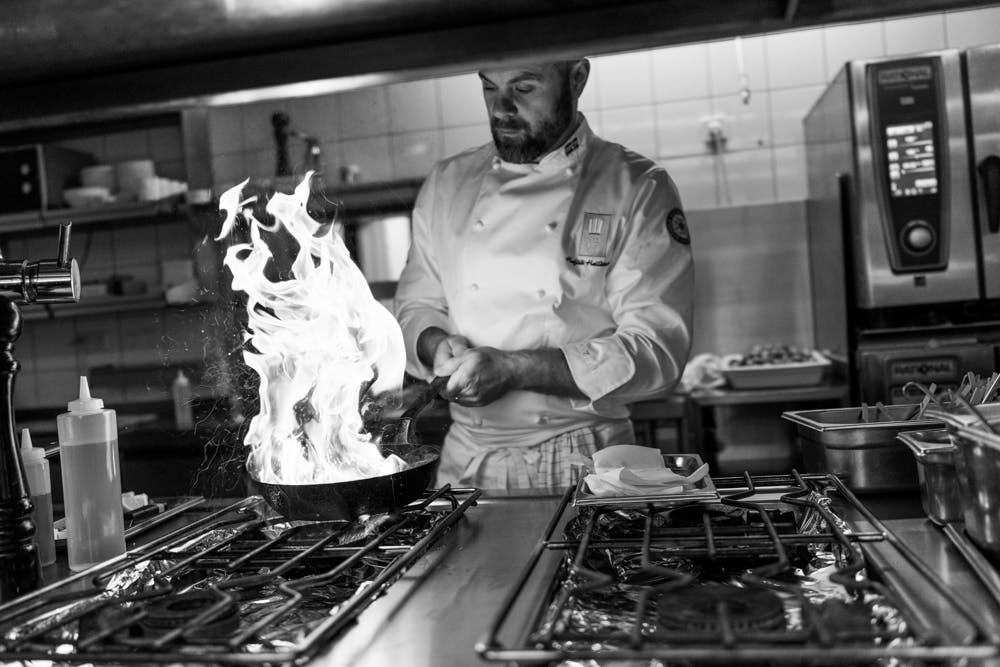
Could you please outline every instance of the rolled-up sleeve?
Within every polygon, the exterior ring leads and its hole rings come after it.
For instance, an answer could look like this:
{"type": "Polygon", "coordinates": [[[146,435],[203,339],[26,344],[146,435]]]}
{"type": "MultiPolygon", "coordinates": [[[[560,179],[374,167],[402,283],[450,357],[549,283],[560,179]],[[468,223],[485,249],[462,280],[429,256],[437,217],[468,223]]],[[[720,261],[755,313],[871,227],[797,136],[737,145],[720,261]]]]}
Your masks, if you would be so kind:
{"type": "Polygon", "coordinates": [[[437,172],[432,172],[425,181],[417,198],[413,212],[412,223],[411,244],[406,264],[400,277],[394,301],[394,312],[402,330],[406,346],[407,372],[416,378],[427,379],[432,375],[431,370],[419,360],[417,352],[417,340],[421,332],[432,326],[448,331],[450,326],[447,303],[432,242],[431,222],[434,218],[434,194],[437,172]]]}
{"type": "Polygon", "coordinates": [[[616,326],[613,333],[561,346],[576,384],[589,400],[574,401],[577,408],[601,401],[629,403],[663,395],[680,380],[690,349],[693,308],[694,277],[691,247],[677,189],[665,171],[656,167],[643,175],[624,214],[626,220],[619,251],[608,270],[605,293],[616,326]]]}

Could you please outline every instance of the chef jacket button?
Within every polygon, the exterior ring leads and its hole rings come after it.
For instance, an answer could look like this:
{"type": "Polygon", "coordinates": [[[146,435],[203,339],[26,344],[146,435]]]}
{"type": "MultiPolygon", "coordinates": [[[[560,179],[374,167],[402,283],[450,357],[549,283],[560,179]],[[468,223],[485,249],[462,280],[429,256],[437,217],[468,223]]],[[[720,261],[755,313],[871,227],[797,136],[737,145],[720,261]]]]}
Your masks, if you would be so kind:
{"type": "Polygon", "coordinates": [[[477,427],[482,427],[483,425],[483,420],[480,418],[475,418],[473,424],[477,427]]]}
{"type": "Polygon", "coordinates": [[[496,170],[500,168],[501,164],[501,162],[500,158],[496,157],[494,157],[492,161],[492,169],[496,170]]]}
{"type": "Polygon", "coordinates": [[[566,176],[573,176],[576,170],[574,166],[570,166],[565,169],[566,176]]]}
{"type": "Polygon", "coordinates": [[[472,291],[478,291],[479,289],[479,285],[476,283],[472,283],[471,286],[470,285],[472,291]]]}
{"type": "Polygon", "coordinates": [[[485,225],[484,221],[482,219],[478,219],[477,221],[476,219],[475,225],[476,229],[482,229],[486,226],[485,225]]]}
{"type": "Polygon", "coordinates": [[[548,416],[544,414],[541,414],[536,417],[536,423],[540,424],[544,424],[548,423],[548,416]]]}
{"type": "Polygon", "coordinates": [[[546,224],[546,227],[547,231],[551,232],[555,230],[558,226],[558,222],[556,221],[551,221],[546,224]]]}
{"type": "Polygon", "coordinates": [[[540,299],[544,298],[546,296],[546,292],[544,289],[540,289],[536,291],[536,296],[540,299]]]}

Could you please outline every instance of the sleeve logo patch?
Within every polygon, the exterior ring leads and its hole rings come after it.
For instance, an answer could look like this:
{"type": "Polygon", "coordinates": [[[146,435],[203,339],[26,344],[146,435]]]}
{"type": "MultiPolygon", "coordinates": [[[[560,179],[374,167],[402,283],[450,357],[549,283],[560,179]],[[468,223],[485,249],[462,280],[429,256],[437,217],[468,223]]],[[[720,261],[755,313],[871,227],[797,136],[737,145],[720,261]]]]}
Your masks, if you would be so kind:
{"type": "Polygon", "coordinates": [[[691,242],[689,230],[682,210],[678,208],[674,208],[666,215],[666,227],[672,239],[677,242],[687,245],[691,242]]]}

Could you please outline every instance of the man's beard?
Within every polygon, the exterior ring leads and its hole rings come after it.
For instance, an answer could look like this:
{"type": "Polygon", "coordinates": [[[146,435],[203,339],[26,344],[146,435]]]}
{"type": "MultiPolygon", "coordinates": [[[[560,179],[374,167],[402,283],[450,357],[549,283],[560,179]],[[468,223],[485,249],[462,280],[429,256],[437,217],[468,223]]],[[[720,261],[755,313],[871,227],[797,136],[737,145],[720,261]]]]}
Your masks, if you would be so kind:
{"type": "Polygon", "coordinates": [[[573,119],[568,82],[562,90],[554,113],[543,120],[537,130],[533,131],[527,122],[517,116],[504,119],[491,118],[491,133],[499,156],[505,161],[519,164],[536,162],[539,158],[555,148],[555,144],[571,124],[573,119]],[[521,136],[506,136],[498,133],[498,129],[523,130],[521,136]]]}

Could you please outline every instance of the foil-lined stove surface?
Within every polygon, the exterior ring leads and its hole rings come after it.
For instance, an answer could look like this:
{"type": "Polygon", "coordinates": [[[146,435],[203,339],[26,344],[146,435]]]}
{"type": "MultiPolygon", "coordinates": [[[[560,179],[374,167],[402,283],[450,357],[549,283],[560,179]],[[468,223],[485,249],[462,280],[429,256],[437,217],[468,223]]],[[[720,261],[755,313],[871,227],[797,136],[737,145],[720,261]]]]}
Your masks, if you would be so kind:
{"type": "Polygon", "coordinates": [[[395,514],[365,516],[351,522],[288,522],[277,516],[259,499],[248,499],[161,540],[129,552],[123,559],[70,578],[56,592],[27,595],[0,611],[0,661],[58,655],[64,662],[114,662],[116,657],[152,663],[217,664],[231,658],[241,663],[282,664],[316,653],[441,537],[479,496],[478,490],[451,491],[446,487],[395,514]]]}
{"type": "Polygon", "coordinates": [[[486,659],[543,660],[562,667],[610,665],[621,667],[637,665],[754,664],[913,664],[911,658],[985,655],[993,649],[981,643],[965,646],[938,646],[939,638],[915,632],[899,592],[871,571],[862,545],[883,539],[877,531],[852,532],[850,523],[838,514],[849,494],[838,481],[821,475],[802,477],[796,475],[768,477],[767,489],[757,489],[749,476],[720,485],[722,502],[675,507],[561,507],[541,555],[527,567],[523,582],[551,579],[551,584],[533,621],[527,623],[518,642],[510,647],[498,640],[501,632],[507,611],[531,595],[514,594],[479,649],[486,659]]]}

